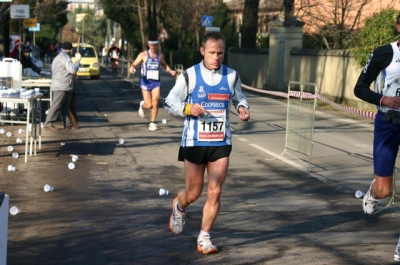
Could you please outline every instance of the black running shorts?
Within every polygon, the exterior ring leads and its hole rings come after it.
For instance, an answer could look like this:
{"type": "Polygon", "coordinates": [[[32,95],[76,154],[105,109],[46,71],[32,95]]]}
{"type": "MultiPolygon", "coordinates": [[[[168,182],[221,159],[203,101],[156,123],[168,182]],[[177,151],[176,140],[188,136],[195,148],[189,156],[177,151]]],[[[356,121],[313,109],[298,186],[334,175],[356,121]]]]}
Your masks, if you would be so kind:
{"type": "Polygon", "coordinates": [[[178,161],[183,161],[185,159],[192,163],[199,164],[207,164],[207,162],[213,162],[217,160],[225,157],[229,157],[232,150],[232,145],[227,145],[225,146],[206,146],[184,147],[180,146],[178,157],[178,161]]]}

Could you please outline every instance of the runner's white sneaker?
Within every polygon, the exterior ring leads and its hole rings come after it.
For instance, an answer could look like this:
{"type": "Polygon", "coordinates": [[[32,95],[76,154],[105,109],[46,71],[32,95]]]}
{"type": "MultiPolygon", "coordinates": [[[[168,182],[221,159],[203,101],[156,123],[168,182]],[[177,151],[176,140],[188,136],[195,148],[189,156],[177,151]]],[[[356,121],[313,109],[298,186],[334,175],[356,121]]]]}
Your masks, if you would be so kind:
{"type": "Polygon", "coordinates": [[[178,197],[175,197],[172,203],[172,213],[170,217],[169,224],[169,226],[172,232],[176,234],[178,234],[182,233],[185,222],[185,213],[183,213],[177,209],[178,199],[178,197]]]}
{"type": "Polygon", "coordinates": [[[400,250],[396,248],[394,256],[394,260],[396,261],[400,261],[400,253],[399,252],[400,250]]]}
{"type": "Polygon", "coordinates": [[[153,122],[150,122],[149,126],[149,130],[152,131],[158,130],[157,129],[157,124],[153,122]]]}
{"type": "Polygon", "coordinates": [[[145,102],[143,101],[140,102],[140,103],[138,112],[139,116],[143,118],[144,116],[144,109],[143,111],[142,107],[145,102]]]}
{"type": "Polygon", "coordinates": [[[210,238],[210,235],[206,235],[200,236],[200,234],[197,240],[197,250],[203,253],[204,254],[216,253],[218,252],[218,248],[216,246],[212,245],[210,238]]]}
{"type": "Polygon", "coordinates": [[[362,207],[363,205],[363,211],[367,214],[371,214],[375,211],[378,201],[378,199],[374,198],[372,195],[372,186],[375,181],[375,179],[374,179],[371,184],[369,189],[365,195],[364,194],[363,202],[362,207]]]}

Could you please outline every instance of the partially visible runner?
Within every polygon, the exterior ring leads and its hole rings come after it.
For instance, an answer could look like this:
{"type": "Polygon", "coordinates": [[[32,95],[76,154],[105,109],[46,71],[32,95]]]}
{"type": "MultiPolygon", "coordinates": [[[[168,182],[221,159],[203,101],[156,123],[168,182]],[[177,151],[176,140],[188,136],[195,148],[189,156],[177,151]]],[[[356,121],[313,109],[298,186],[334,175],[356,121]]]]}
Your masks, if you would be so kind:
{"type": "Polygon", "coordinates": [[[185,189],[181,190],[172,203],[172,213],[170,217],[169,224],[171,231],[176,234],[182,233],[185,222],[186,208],[200,197],[203,189],[205,169],[207,169],[208,182],[207,187],[207,199],[203,209],[203,214],[200,232],[197,239],[197,250],[205,254],[218,252],[218,248],[212,244],[209,233],[217,217],[221,205],[220,198],[223,184],[227,174],[230,154],[232,149],[232,136],[229,117],[230,101],[232,101],[241,121],[248,121],[250,117],[249,104],[241,89],[241,81],[238,73],[222,64],[225,50],[225,39],[219,32],[211,32],[204,35],[200,51],[204,58],[202,62],[193,66],[180,75],[165,101],[165,109],[171,114],[184,117],[182,139],[179,151],[178,160],[184,162],[185,189]]]}
{"type": "Polygon", "coordinates": [[[108,56],[111,62],[112,68],[113,78],[117,77],[118,73],[118,69],[120,53],[120,49],[117,47],[115,42],[112,42],[112,44],[109,50],[108,51],[108,56]]]}
{"type": "MultiPolygon", "coordinates": [[[[360,75],[355,87],[354,92],[357,97],[369,103],[377,105],[378,111],[374,123],[373,157],[374,177],[370,186],[363,199],[363,211],[367,214],[371,214],[377,211],[379,199],[383,199],[389,196],[392,192],[393,174],[400,143],[400,63],[400,39],[388,44],[376,48],[371,55],[360,75]],[[369,88],[374,81],[374,91],[369,88]]],[[[394,259],[400,262],[400,243],[395,250],[394,259]]],[[[400,15],[398,15],[396,22],[396,29],[400,33],[400,15]]]]}
{"type": "MultiPolygon", "coordinates": [[[[365,195],[363,201],[363,209],[366,214],[371,214],[375,211],[378,204],[378,199],[382,199],[390,195],[392,190],[392,180],[395,164],[400,142],[400,95],[399,97],[400,85],[399,77],[400,69],[400,53],[399,49],[400,43],[400,39],[388,44],[376,48],[371,55],[361,73],[355,86],[354,92],[357,97],[378,107],[378,111],[375,119],[373,149],[374,178],[369,189],[365,195]],[[374,91],[369,88],[374,81],[374,91]]],[[[400,29],[400,18],[397,22],[397,28],[400,29]]]]}
{"type": "Polygon", "coordinates": [[[151,109],[149,129],[151,131],[157,130],[156,120],[158,112],[158,104],[160,97],[160,86],[161,86],[159,73],[160,65],[168,72],[173,76],[177,73],[169,67],[166,62],[163,53],[159,52],[157,48],[158,44],[158,41],[153,41],[149,40],[148,43],[149,49],[140,53],[130,67],[130,73],[134,74],[136,71],[135,67],[140,64],[142,65],[141,72],[141,76],[140,85],[142,93],[143,99],[140,103],[138,112],[140,117],[144,118],[144,110],[148,110],[151,109]]]}

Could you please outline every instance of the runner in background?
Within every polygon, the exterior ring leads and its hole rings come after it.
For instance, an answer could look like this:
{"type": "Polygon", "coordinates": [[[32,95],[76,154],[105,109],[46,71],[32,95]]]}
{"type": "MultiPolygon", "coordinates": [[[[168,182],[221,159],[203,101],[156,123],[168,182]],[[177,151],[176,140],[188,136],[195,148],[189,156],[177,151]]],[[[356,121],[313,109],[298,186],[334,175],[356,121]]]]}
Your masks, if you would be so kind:
{"type": "Polygon", "coordinates": [[[120,49],[116,46],[115,40],[114,43],[113,41],[111,47],[108,51],[108,56],[111,62],[112,68],[113,78],[117,77],[118,73],[118,69],[120,53],[120,49]]]}

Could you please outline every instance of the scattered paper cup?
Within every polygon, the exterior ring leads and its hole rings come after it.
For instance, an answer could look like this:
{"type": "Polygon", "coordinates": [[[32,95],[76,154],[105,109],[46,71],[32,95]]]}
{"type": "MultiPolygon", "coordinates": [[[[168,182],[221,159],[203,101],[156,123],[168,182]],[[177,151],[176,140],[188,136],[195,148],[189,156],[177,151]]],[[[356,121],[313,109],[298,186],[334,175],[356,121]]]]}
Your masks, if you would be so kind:
{"type": "Polygon", "coordinates": [[[169,193],[169,191],[165,189],[161,188],[160,187],[159,194],[161,196],[170,194],[169,193]]]}

